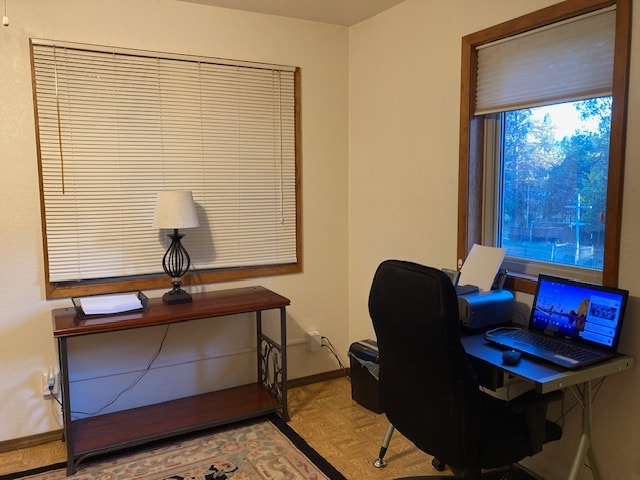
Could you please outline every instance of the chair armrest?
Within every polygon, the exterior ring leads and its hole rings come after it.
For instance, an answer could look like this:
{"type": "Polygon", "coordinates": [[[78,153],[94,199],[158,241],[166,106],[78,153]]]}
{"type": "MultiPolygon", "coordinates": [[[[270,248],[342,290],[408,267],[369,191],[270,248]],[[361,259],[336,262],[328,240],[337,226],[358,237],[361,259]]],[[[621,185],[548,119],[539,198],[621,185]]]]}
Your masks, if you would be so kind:
{"type": "MultiPolygon", "coordinates": [[[[520,413],[525,415],[529,432],[529,441],[533,454],[540,452],[544,443],[547,438],[547,423],[552,424],[546,420],[547,408],[549,403],[562,399],[565,396],[563,391],[559,390],[545,394],[539,394],[534,391],[529,391],[508,402],[508,408],[515,413],[520,413]]],[[[554,425],[557,430],[561,428],[558,425],[554,425]]]]}
{"type": "Polygon", "coordinates": [[[544,394],[540,394],[532,390],[530,390],[512,400],[508,401],[507,404],[510,410],[517,413],[525,412],[530,409],[542,406],[546,407],[549,403],[560,400],[564,397],[564,392],[560,390],[555,391],[544,394]]]}

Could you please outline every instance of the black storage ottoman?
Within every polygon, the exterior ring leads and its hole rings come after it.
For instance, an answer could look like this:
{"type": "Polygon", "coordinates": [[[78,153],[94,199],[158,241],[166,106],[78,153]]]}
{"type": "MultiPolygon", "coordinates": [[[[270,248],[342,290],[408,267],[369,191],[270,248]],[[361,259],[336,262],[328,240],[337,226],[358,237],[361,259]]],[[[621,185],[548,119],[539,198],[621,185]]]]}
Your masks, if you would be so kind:
{"type": "Polygon", "coordinates": [[[379,359],[378,355],[377,342],[369,339],[353,343],[349,350],[352,399],[366,408],[376,413],[383,413],[384,409],[380,398],[378,378],[379,359]]]}

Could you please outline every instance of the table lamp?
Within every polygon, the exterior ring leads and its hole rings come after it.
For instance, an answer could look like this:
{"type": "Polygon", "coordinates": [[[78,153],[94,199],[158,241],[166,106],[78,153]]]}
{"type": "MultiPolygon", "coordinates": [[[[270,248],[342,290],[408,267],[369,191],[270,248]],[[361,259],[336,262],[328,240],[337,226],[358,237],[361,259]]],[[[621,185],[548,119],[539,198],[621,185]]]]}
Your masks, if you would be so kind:
{"type": "Polygon", "coordinates": [[[163,191],[158,192],[152,227],[162,229],[173,229],[173,233],[166,235],[171,239],[171,243],[164,256],[162,263],[164,271],[171,278],[173,289],[163,295],[163,303],[168,304],[190,303],[192,299],[188,293],[181,288],[181,277],[188,271],[190,264],[190,257],[180,240],[185,236],[179,233],[179,229],[191,228],[199,226],[196,210],[191,191],[163,191]]]}

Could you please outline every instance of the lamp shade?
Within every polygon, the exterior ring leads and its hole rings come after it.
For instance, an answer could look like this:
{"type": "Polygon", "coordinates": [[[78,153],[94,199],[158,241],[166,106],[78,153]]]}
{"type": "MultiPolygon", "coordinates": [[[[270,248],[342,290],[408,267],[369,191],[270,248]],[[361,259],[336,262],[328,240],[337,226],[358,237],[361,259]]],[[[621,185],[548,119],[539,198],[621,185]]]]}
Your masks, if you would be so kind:
{"type": "Polygon", "coordinates": [[[157,193],[157,198],[153,222],[153,227],[161,229],[178,229],[191,228],[199,226],[195,205],[191,191],[162,191],[157,193]]]}

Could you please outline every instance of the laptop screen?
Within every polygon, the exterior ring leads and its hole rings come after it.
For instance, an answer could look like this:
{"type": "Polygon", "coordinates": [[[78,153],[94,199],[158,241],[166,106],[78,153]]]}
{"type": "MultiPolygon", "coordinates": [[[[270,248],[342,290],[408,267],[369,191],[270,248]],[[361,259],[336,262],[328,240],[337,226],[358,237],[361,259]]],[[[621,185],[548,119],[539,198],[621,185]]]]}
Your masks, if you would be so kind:
{"type": "Polygon", "coordinates": [[[530,329],[567,338],[571,338],[616,352],[620,335],[628,294],[626,290],[580,282],[563,278],[540,274],[530,320],[530,329]]]}

